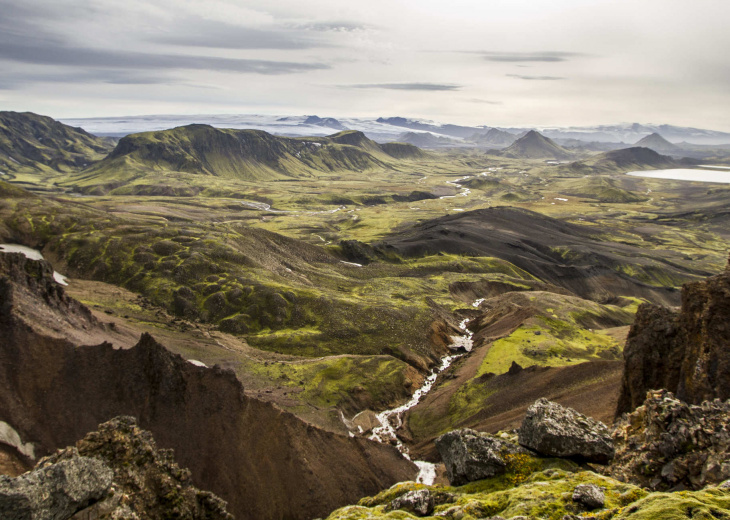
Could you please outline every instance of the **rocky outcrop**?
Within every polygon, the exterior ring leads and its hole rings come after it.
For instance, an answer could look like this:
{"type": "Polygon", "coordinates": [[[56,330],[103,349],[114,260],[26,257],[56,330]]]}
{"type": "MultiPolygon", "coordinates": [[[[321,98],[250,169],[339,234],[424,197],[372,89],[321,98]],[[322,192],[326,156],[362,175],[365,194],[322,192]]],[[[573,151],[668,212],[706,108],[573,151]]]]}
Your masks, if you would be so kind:
{"type": "Polygon", "coordinates": [[[501,439],[492,435],[465,428],[448,432],[435,440],[436,446],[446,467],[447,476],[451,485],[458,486],[473,481],[491,477],[506,473],[509,457],[520,454],[527,455],[528,451],[513,443],[501,439]]]}
{"type": "Polygon", "coordinates": [[[609,474],[622,480],[658,490],[677,489],[699,489],[709,484],[716,484],[730,478],[730,401],[722,402],[718,400],[704,402],[700,405],[690,405],[677,400],[670,391],[663,390],[649,393],[644,404],[618,422],[613,435],[616,448],[616,456],[608,470],[609,474]]]}
{"type": "Polygon", "coordinates": [[[528,410],[519,431],[519,444],[537,452],[542,455],[553,457],[565,457],[604,464],[608,462],[615,454],[610,432],[605,425],[574,410],[542,398],[535,402],[528,410]]]}
{"type": "Polygon", "coordinates": [[[394,499],[389,505],[389,509],[394,510],[404,510],[412,513],[418,516],[425,516],[429,515],[433,512],[435,503],[434,497],[428,489],[415,490],[410,491],[394,499]]]}
{"type": "Polygon", "coordinates": [[[572,500],[582,505],[590,510],[601,508],[604,506],[605,500],[605,494],[601,488],[593,484],[580,484],[573,490],[572,500]]]}
{"type": "Polygon", "coordinates": [[[122,414],[136,417],[141,427],[152,432],[159,446],[174,449],[178,463],[190,469],[193,484],[222,496],[237,519],[305,519],[323,516],[335,508],[414,476],[417,468],[394,449],[362,438],[351,438],[321,430],[272,405],[246,396],[234,372],[217,367],[198,367],[173,354],[147,334],[131,349],[118,349],[107,343],[85,345],[69,340],[66,331],[77,326],[102,333],[105,329],[88,318],[86,309],[63,294],[62,289],[47,282],[50,266],[8,254],[0,256],[0,386],[0,418],[14,428],[24,443],[32,443],[38,456],[75,443],[99,424],[122,414]]]}
{"type": "Polygon", "coordinates": [[[50,468],[79,460],[90,460],[103,467],[109,474],[107,489],[112,488],[108,497],[83,512],[85,520],[103,517],[151,519],[158,518],[175,518],[191,520],[234,520],[227,511],[225,502],[213,494],[199,489],[192,485],[190,471],[181,467],[174,461],[172,450],[159,450],[151,432],[140,429],[133,417],[123,416],[113,419],[99,426],[98,431],[89,433],[73,447],[65,448],[39,461],[38,468],[50,468]]]}
{"type": "Polygon", "coordinates": [[[635,323],[632,327],[624,350],[625,368],[621,393],[617,409],[617,415],[631,411],[641,404],[649,390],[666,389],[674,393],[678,399],[694,404],[717,398],[725,400],[730,397],[730,303],[730,269],[704,281],[685,284],[682,290],[682,304],[679,312],[648,304],[640,306],[635,323]]]}
{"type": "Polygon", "coordinates": [[[20,520],[64,520],[106,496],[111,488],[113,471],[98,459],[76,455],[54,463],[47,463],[32,471],[15,478],[0,475],[0,518],[20,520]]]}

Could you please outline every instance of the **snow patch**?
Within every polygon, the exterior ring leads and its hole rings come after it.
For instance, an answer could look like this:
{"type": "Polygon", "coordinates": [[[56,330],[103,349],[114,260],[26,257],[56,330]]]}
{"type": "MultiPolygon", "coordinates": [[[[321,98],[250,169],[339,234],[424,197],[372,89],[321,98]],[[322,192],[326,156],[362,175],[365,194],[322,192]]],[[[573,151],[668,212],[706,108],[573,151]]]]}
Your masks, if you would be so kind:
{"type": "Polygon", "coordinates": [[[21,438],[17,431],[4,421],[0,421],[0,442],[13,447],[19,452],[30,459],[35,460],[35,447],[33,443],[23,443],[21,438]]]}
{"type": "Polygon", "coordinates": [[[207,365],[200,361],[193,359],[189,359],[188,362],[189,363],[196,366],[200,367],[207,368],[207,365]]]}
{"type": "MultiPolygon", "coordinates": [[[[0,244],[0,252],[5,253],[22,253],[27,258],[31,260],[43,260],[44,258],[41,252],[35,249],[25,246],[17,244],[0,244]]],[[[54,270],[53,276],[55,282],[65,286],[68,285],[68,278],[54,270]]]]}

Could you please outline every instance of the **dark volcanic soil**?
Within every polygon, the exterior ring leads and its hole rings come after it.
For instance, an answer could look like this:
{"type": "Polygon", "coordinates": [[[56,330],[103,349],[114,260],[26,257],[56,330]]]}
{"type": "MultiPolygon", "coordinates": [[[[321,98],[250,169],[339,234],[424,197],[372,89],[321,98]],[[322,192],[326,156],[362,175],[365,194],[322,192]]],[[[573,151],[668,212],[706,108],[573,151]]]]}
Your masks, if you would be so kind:
{"type": "Polygon", "coordinates": [[[386,238],[379,246],[409,258],[442,253],[465,255],[497,257],[508,261],[546,282],[564,288],[581,297],[603,302],[615,295],[643,297],[650,301],[671,305],[679,304],[679,292],[672,287],[661,287],[669,280],[675,285],[712,274],[692,268],[680,253],[669,251],[649,251],[613,241],[602,239],[599,233],[610,233],[612,230],[571,224],[531,211],[509,207],[496,207],[451,215],[427,221],[386,238]],[[642,274],[632,276],[626,273],[627,267],[642,274]]]}

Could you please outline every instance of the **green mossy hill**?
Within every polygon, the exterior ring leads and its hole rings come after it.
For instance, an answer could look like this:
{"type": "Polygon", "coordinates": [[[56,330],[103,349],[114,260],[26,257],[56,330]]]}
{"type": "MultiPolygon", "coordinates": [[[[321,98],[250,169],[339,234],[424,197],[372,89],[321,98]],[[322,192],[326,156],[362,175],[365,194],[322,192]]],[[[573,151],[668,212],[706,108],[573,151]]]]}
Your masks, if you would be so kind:
{"type": "Polygon", "coordinates": [[[20,198],[34,197],[36,196],[27,191],[21,188],[0,180],[0,198],[20,198]]]}
{"type": "MultiPolygon", "coordinates": [[[[338,354],[380,355],[388,354],[424,369],[442,355],[443,346],[436,347],[429,338],[434,313],[424,297],[426,290],[423,281],[400,277],[401,271],[384,266],[371,269],[348,265],[324,249],[271,232],[238,224],[217,226],[184,222],[176,225],[165,221],[150,221],[140,224],[80,205],[67,205],[40,198],[18,201],[16,212],[5,221],[10,233],[24,244],[44,245],[44,252],[59,262],[59,268],[71,276],[115,284],[142,295],[155,304],[184,319],[215,324],[224,332],[246,335],[250,345],[266,350],[311,357],[338,354]]],[[[446,293],[447,280],[441,290],[446,293]]]]}
{"type": "Polygon", "coordinates": [[[49,117],[30,113],[0,112],[0,169],[6,172],[34,170],[47,172],[53,170],[60,172],[74,171],[103,158],[112,148],[111,141],[96,137],[79,128],[67,126],[49,117]]]}
{"type": "Polygon", "coordinates": [[[634,203],[647,201],[649,198],[646,194],[633,192],[620,186],[620,179],[601,176],[577,179],[565,182],[566,186],[563,190],[566,195],[570,195],[592,199],[606,203],[634,203]]]}
{"type": "Polygon", "coordinates": [[[511,334],[493,343],[483,361],[478,376],[490,372],[498,374],[506,373],[513,361],[523,366],[563,366],[587,361],[605,359],[619,359],[622,345],[612,337],[601,333],[599,329],[629,325],[640,300],[626,298],[623,306],[601,304],[576,297],[540,291],[508,293],[486,301],[482,305],[490,310],[469,327],[475,330],[489,328],[505,315],[505,309],[522,309],[526,317],[511,334]]]}
{"type": "Polygon", "coordinates": [[[124,185],[166,184],[170,176],[181,179],[190,184],[205,182],[198,176],[212,176],[224,179],[242,181],[259,181],[322,177],[333,173],[354,172],[358,173],[393,169],[401,158],[421,158],[417,151],[391,148],[386,150],[360,132],[346,131],[322,138],[290,138],[280,137],[256,130],[217,129],[207,125],[195,124],[163,131],[134,134],[122,138],[108,158],[81,174],[70,179],[67,184],[87,192],[94,186],[97,191],[108,192],[124,185]],[[192,176],[180,176],[173,173],[186,173],[192,176]]]}
{"type": "Polygon", "coordinates": [[[590,386],[603,377],[610,377],[612,372],[608,366],[596,367],[594,373],[588,374],[579,366],[589,361],[605,363],[620,359],[622,346],[617,339],[601,330],[630,324],[639,300],[625,299],[623,307],[616,305],[605,305],[572,296],[540,291],[522,291],[506,293],[483,301],[480,306],[482,314],[471,321],[468,326],[474,333],[475,350],[471,355],[476,360],[466,363],[469,368],[460,373],[460,377],[440,379],[432,395],[439,397],[426,396],[422,402],[408,412],[406,423],[415,443],[419,444],[455,428],[467,426],[483,428],[482,421],[506,410],[493,411],[509,400],[516,409],[524,399],[536,399],[531,394],[521,395],[522,388],[512,391],[509,387],[516,378],[506,377],[513,363],[530,368],[520,376],[536,387],[548,380],[553,381],[552,388],[544,387],[544,391],[553,391],[561,385],[560,381],[576,378],[569,385],[565,385],[564,393],[569,387],[590,386]],[[562,376],[555,372],[548,372],[537,367],[564,367],[575,366],[575,370],[562,376]]]}
{"type": "MultiPolygon", "coordinates": [[[[405,510],[391,510],[390,502],[410,491],[427,489],[434,500],[435,506],[433,513],[422,518],[457,520],[474,520],[494,517],[511,518],[516,517],[545,520],[561,520],[565,515],[590,516],[604,520],[622,518],[628,507],[640,512],[649,500],[641,500],[648,495],[641,488],[587,471],[576,471],[576,467],[562,461],[545,461],[524,456],[505,475],[471,483],[461,487],[428,486],[411,482],[400,483],[374,497],[362,499],[358,505],[345,507],[332,513],[327,520],[395,519],[402,520],[419,518],[405,510]],[[572,500],[573,489],[580,484],[593,484],[604,488],[605,504],[602,509],[591,511],[572,500]]],[[[723,492],[726,500],[730,500],[730,492],[723,492]]]]}
{"type": "Polygon", "coordinates": [[[567,159],[575,156],[574,154],[538,132],[531,130],[525,135],[497,154],[506,157],[520,159],[567,159]]]}
{"type": "Polygon", "coordinates": [[[379,145],[386,154],[398,159],[420,159],[427,158],[428,154],[413,144],[396,142],[392,142],[379,145]]]}
{"type": "Polygon", "coordinates": [[[668,156],[661,155],[652,149],[641,147],[633,147],[598,154],[588,159],[572,163],[564,168],[565,171],[577,173],[611,173],[626,172],[634,170],[640,170],[662,168],[678,168],[682,164],[668,156]]]}

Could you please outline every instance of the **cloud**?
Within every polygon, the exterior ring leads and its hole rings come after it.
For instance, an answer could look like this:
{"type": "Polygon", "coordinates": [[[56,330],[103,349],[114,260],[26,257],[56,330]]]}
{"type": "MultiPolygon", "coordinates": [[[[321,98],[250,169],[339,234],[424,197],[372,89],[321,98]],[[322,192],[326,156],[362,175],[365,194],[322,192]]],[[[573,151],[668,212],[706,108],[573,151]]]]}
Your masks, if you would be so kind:
{"type": "Polygon", "coordinates": [[[369,29],[369,26],[361,23],[346,22],[315,22],[296,25],[292,26],[293,28],[300,29],[307,31],[322,32],[335,32],[344,33],[369,29]]]}
{"type": "Polygon", "coordinates": [[[501,105],[505,104],[501,101],[496,101],[488,100],[477,98],[472,98],[464,100],[471,103],[497,105],[501,105]]]}
{"type": "Polygon", "coordinates": [[[490,52],[476,51],[486,60],[496,62],[513,62],[517,63],[524,62],[542,62],[547,63],[568,61],[571,58],[585,56],[585,54],[579,53],[567,52],[549,51],[529,53],[519,52],[490,52]]]}
{"type": "Polygon", "coordinates": [[[382,83],[378,84],[360,84],[343,86],[344,88],[373,89],[400,90],[421,91],[453,91],[461,89],[462,85],[448,84],[426,83],[382,83]]]}
{"type": "Polygon", "coordinates": [[[245,49],[273,49],[294,50],[330,46],[325,42],[316,40],[291,30],[285,30],[274,28],[265,30],[245,27],[215,21],[198,20],[177,25],[174,32],[149,38],[151,42],[184,46],[192,46],[212,48],[245,49]]]}
{"type": "Polygon", "coordinates": [[[0,37],[0,59],[28,64],[41,65],[88,67],[111,69],[151,69],[156,70],[169,69],[208,70],[227,72],[250,73],[269,75],[297,73],[331,68],[327,64],[227,58],[176,54],[157,54],[64,46],[66,45],[47,46],[34,43],[20,43],[12,41],[4,41],[0,37]]]}
{"type": "Polygon", "coordinates": [[[49,73],[16,73],[0,76],[0,90],[14,90],[30,84],[41,83],[103,83],[121,85],[127,85],[184,84],[177,78],[161,75],[156,75],[123,70],[79,70],[49,73]]]}
{"type": "Polygon", "coordinates": [[[509,77],[525,80],[551,81],[564,80],[568,78],[556,76],[545,76],[529,75],[509,74],[505,75],[509,77]]]}
{"type": "MultiPolygon", "coordinates": [[[[59,6],[49,5],[50,11],[34,10],[26,6],[19,6],[0,0],[0,5],[3,15],[0,19],[0,60],[42,66],[117,69],[164,70],[176,69],[203,70],[271,75],[297,73],[331,68],[328,64],[291,61],[229,58],[182,54],[124,51],[117,47],[108,48],[71,43],[74,34],[64,35],[56,30],[59,28],[50,23],[59,6]]],[[[238,27],[220,22],[200,20],[193,23],[184,22],[178,33],[186,36],[158,36],[155,41],[190,46],[266,49],[270,48],[287,49],[306,48],[316,44],[282,31],[274,32],[238,27]]],[[[65,15],[59,13],[59,19],[63,20],[65,15]]]]}

